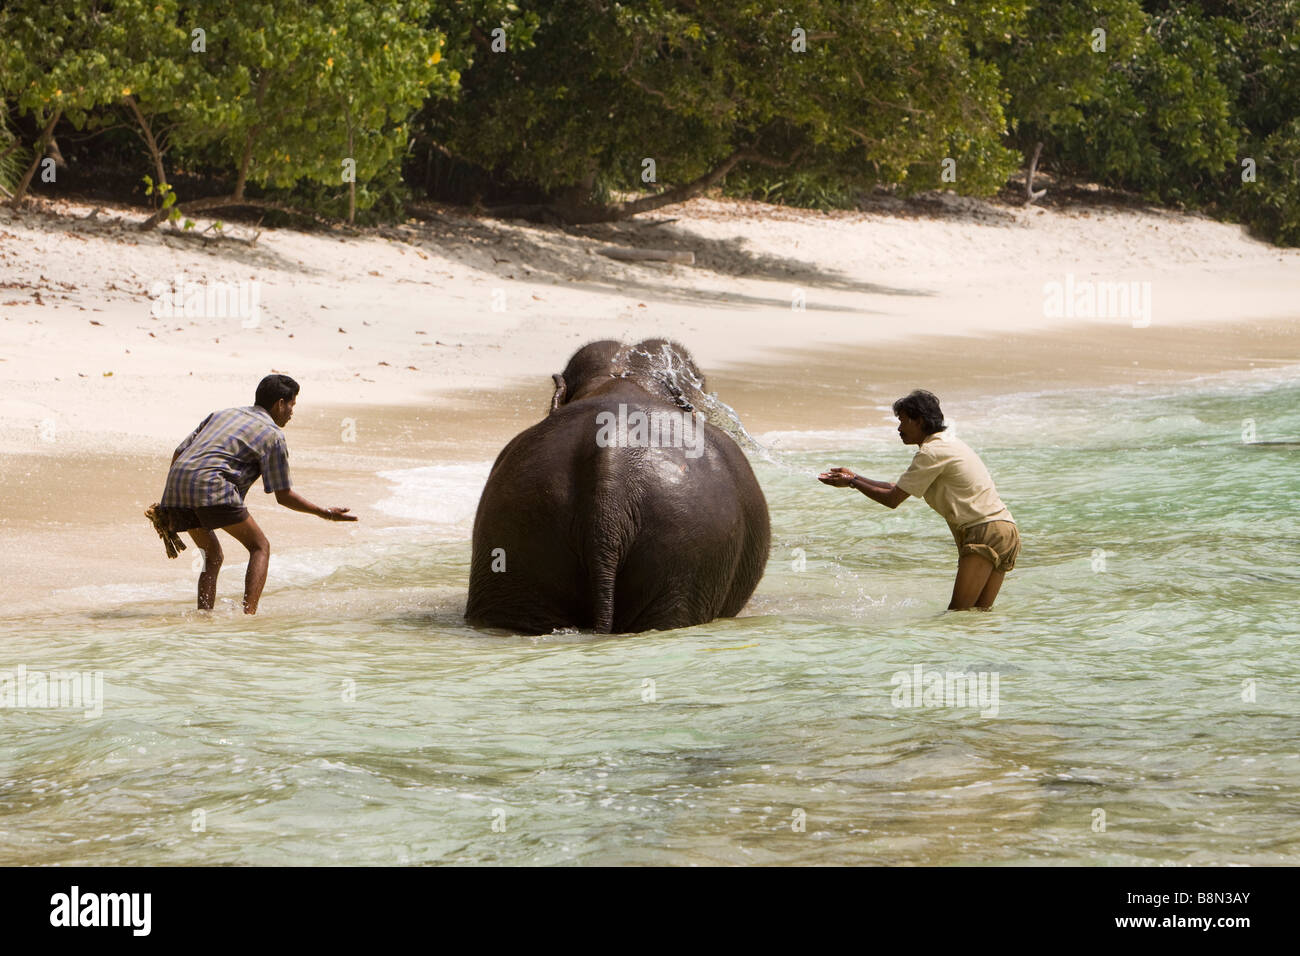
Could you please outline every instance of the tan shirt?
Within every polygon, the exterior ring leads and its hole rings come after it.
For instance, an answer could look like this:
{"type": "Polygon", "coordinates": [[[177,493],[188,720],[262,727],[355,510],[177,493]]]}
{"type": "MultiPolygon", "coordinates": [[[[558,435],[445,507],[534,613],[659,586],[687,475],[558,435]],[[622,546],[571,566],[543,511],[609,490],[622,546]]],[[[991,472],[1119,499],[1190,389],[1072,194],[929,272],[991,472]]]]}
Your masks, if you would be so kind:
{"type": "Polygon", "coordinates": [[[946,520],[954,531],[997,520],[1015,521],[997,493],[990,475],[981,460],[969,446],[944,432],[938,432],[926,438],[919,447],[909,468],[896,482],[897,487],[913,497],[921,497],[946,520]]]}

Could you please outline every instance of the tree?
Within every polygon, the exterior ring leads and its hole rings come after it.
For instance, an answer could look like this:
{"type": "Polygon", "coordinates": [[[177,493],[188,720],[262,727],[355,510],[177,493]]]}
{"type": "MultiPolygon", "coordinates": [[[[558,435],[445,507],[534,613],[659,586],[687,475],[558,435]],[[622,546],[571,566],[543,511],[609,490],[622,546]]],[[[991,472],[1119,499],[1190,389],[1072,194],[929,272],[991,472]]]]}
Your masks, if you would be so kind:
{"type": "MultiPolygon", "coordinates": [[[[883,180],[921,187],[942,185],[945,158],[955,161],[957,190],[976,193],[996,188],[1014,166],[1014,156],[999,143],[1005,126],[996,68],[972,55],[966,36],[970,12],[959,14],[948,3],[893,0],[872,4],[801,0],[792,3],[744,2],[734,6],[663,0],[633,6],[587,0],[541,0],[520,4],[522,18],[537,25],[530,46],[482,51],[462,79],[463,95],[456,111],[431,123],[433,136],[455,154],[491,170],[499,177],[533,184],[550,198],[541,209],[571,220],[618,218],[698,195],[744,163],[818,172],[864,186],[883,180]],[[635,198],[608,202],[608,190],[644,188],[647,158],[655,161],[655,192],[635,198]]],[[[494,24],[480,22],[477,33],[486,40],[494,24]]],[[[991,16],[997,4],[971,4],[991,16]]]]}
{"type": "MultiPolygon", "coordinates": [[[[419,26],[430,10],[426,0],[369,4],[363,0],[324,0],[318,4],[280,6],[254,0],[221,0],[211,3],[181,5],[196,28],[204,29],[205,49],[180,55],[197,57],[203,73],[172,107],[179,118],[172,140],[190,156],[207,158],[235,171],[233,186],[227,194],[181,203],[183,213],[234,205],[279,206],[276,201],[248,196],[248,184],[287,190],[302,181],[341,187],[351,173],[360,184],[394,164],[408,145],[407,119],[431,95],[446,95],[456,80],[440,65],[442,36],[419,26]]],[[[161,210],[141,225],[152,227],[169,213],[161,210]]],[[[349,219],[356,208],[357,192],[351,183],[349,219]]]]}
{"type": "Polygon", "coordinates": [[[15,113],[32,117],[38,132],[30,162],[13,190],[12,205],[21,205],[45,154],[57,124],[65,118],[80,130],[98,107],[111,102],[119,95],[121,72],[108,56],[110,49],[103,36],[109,15],[98,5],[73,0],[10,0],[0,10],[0,71],[0,97],[13,103],[15,113]]]}
{"type": "Polygon", "coordinates": [[[1023,29],[1001,46],[996,55],[1008,91],[1013,141],[1022,149],[1041,142],[1059,167],[1156,198],[1190,201],[1232,161],[1238,130],[1233,121],[1232,64],[1222,49],[1240,35],[1240,26],[1224,18],[1205,19],[1192,7],[1179,5],[1150,14],[1135,0],[1041,0],[1028,15],[1023,29]]]}

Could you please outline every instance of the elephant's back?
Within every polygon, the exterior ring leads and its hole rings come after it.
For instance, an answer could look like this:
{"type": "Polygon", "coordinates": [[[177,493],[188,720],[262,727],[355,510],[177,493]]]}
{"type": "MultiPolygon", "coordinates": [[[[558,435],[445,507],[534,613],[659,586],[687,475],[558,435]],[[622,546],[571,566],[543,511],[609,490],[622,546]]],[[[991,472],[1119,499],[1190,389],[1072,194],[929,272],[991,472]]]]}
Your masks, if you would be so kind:
{"type": "Polygon", "coordinates": [[[762,492],[743,452],[727,434],[698,418],[698,431],[684,427],[681,408],[653,400],[635,386],[613,387],[605,394],[573,401],[519,434],[502,451],[492,469],[476,514],[468,616],[486,621],[482,610],[535,593],[543,607],[526,610],[516,605],[507,614],[517,621],[526,615],[537,631],[553,626],[611,627],[617,632],[679,626],[737,613],[751,594],[765,566],[769,544],[768,512],[762,492]],[[509,573],[492,573],[490,555],[500,549],[509,573]],[[648,435],[637,431],[640,415],[665,427],[648,435]]]}

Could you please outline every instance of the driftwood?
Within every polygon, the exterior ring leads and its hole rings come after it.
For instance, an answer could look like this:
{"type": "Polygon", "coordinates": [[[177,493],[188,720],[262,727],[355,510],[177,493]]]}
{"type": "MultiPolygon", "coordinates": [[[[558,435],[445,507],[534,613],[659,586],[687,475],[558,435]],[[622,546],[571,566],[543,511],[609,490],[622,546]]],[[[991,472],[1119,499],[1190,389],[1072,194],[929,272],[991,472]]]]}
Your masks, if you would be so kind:
{"type": "Polygon", "coordinates": [[[599,254],[612,259],[631,262],[644,261],[679,263],[689,265],[694,265],[695,261],[694,251],[657,250],[653,249],[635,249],[613,246],[609,246],[596,250],[599,254]]]}
{"type": "Polygon", "coordinates": [[[255,246],[261,234],[260,230],[251,238],[240,237],[223,232],[215,235],[206,235],[207,229],[202,232],[195,232],[174,228],[161,231],[160,235],[164,237],[172,237],[201,242],[205,245],[216,245],[224,242],[247,245],[251,247],[255,246]]]}

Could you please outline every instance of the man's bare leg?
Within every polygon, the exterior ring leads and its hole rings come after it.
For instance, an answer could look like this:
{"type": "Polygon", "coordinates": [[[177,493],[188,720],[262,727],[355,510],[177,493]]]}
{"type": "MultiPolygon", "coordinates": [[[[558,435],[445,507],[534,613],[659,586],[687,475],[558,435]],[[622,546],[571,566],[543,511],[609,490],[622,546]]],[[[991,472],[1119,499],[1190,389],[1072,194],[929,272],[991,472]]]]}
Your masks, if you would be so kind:
{"type": "Polygon", "coordinates": [[[949,607],[950,610],[966,610],[972,608],[980,597],[993,572],[993,563],[985,557],[975,554],[960,555],[957,574],[949,607]]]}
{"type": "Polygon", "coordinates": [[[197,607],[201,610],[210,610],[214,607],[217,579],[223,560],[223,552],[214,532],[199,527],[188,532],[195,544],[203,554],[203,564],[198,583],[198,592],[197,607]]]}
{"type": "Polygon", "coordinates": [[[249,614],[256,614],[261,594],[265,584],[270,551],[269,542],[252,516],[241,522],[227,526],[221,529],[229,533],[249,550],[249,561],[246,574],[244,598],[244,613],[249,614]]]}
{"type": "Polygon", "coordinates": [[[998,594],[1006,572],[993,571],[989,576],[988,580],[974,605],[981,609],[991,609],[998,594]]]}

